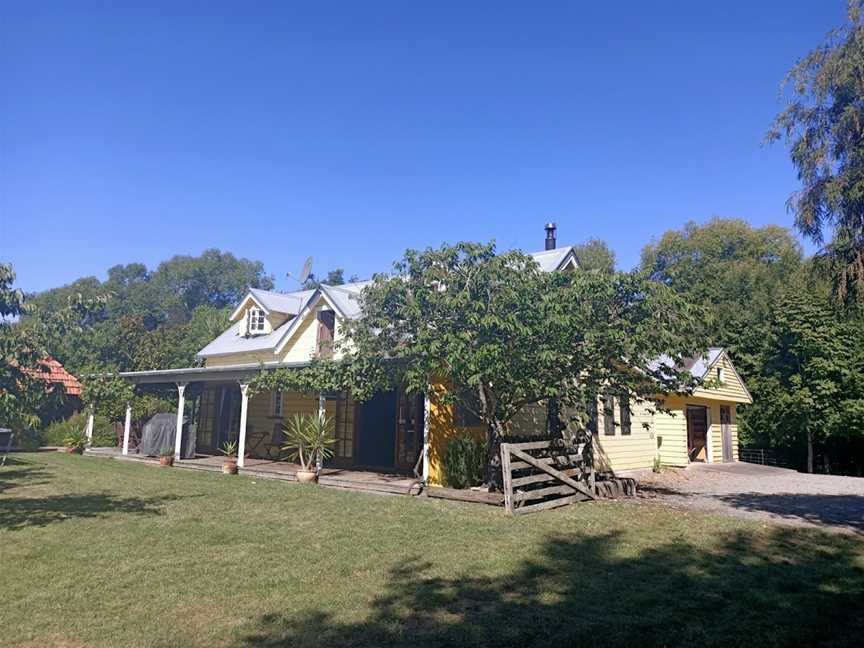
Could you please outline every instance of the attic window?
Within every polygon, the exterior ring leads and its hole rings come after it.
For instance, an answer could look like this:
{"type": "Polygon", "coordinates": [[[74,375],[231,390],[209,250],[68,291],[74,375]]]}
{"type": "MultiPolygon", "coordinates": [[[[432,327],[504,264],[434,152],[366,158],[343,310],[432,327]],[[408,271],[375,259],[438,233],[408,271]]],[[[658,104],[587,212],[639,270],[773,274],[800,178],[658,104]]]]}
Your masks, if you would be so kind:
{"type": "Polygon", "coordinates": [[[258,308],[250,308],[248,311],[248,330],[249,334],[265,333],[265,314],[263,310],[258,308]]]}
{"type": "Polygon", "coordinates": [[[724,375],[724,371],[722,367],[717,367],[716,370],[716,378],[718,383],[723,383],[724,381],[725,376],[724,375]]]}

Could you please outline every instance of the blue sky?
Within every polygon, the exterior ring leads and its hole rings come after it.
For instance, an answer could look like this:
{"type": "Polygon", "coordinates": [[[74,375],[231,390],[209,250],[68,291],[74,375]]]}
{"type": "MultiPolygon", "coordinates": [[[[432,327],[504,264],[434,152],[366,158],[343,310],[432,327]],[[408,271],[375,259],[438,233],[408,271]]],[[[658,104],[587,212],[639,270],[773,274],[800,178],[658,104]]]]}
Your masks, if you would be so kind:
{"type": "Polygon", "coordinates": [[[783,146],[763,147],[760,141],[781,104],[777,89],[786,70],[844,20],[845,0],[760,2],[497,2],[4,3],[0,25],[0,260],[13,262],[22,289],[40,290],[104,272],[114,264],[141,261],[151,267],[174,254],[196,254],[212,246],[263,261],[282,289],[292,285],[283,277],[311,254],[320,273],[337,266],[364,276],[386,268],[406,249],[462,240],[496,240],[500,247],[542,248],[544,222],[557,221],[560,244],[601,237],[613,247],[624,269],[637,263],[641,246],[666,230],[716,215],[743,217],[755,224],[792,224],[784,202],[798,183],[783,146]]]}

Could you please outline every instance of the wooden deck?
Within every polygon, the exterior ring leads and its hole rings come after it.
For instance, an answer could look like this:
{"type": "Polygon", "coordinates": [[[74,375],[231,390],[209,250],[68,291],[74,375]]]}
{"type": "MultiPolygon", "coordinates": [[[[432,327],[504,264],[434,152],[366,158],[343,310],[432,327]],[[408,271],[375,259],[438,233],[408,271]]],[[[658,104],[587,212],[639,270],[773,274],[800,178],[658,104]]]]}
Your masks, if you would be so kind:
{"type": "MultiPolygon", "coordinates": [[[[328,487],[382,494],[411,495],[419,495],[422,490],[416,479],[404,475],[384,473],[368,470],[325,467],[320,473],[319,484],[328,487]]],[[[244,467],[238,470],[238,474],[287,481],[296,481],[297,465],[286,462],[279,462],[263,459],[247,458],[244,467]]],[[[194,459],[185,459],[175,463],[175,468],[220,472],[223,460],[222,456],[201,456],[194,459]]],[[[125,457],[119,448],[93,448],[86,451],[85,455],[107,457],[122,460],[158,464],[159,458],[142,456],[131,452],[125,457]]]]}
{"type": "MultiPolygon", "coordinates": [[[[421,495],[426,497],[498,506],[503,506],[503,494],[474,489],[460,490],[435,486],[422,488],[416,479],[404,475],[357,469],[346,469],[329,467],[323,469],[319,477],[319,484],[326,487],[389,495],[421,495]]],[[[246,458],[246,467],[238,469],[238,474],[287,481],[296,481],[297,465],[264,459],[246,458]]],[[[128,456],[123,456],[120,448],[92,448],[85,451],[85,455],[110,458],[159,465],[159,458],[139,455],[132,450],[128,456]]],[[[221,472],[223,456],[201,456],[176,462],[174,468],[217,472],[221,472]]]]}

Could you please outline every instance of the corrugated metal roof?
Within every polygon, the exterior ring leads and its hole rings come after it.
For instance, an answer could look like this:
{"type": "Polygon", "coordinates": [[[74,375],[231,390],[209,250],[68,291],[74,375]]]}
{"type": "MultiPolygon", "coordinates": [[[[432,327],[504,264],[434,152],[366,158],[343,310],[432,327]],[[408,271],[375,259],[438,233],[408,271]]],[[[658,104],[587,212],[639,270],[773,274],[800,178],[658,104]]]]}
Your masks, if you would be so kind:
{"type": "MultiPolygon", "coordinates": [[[[703,354],[684,359],[680,361],[681,366],[690,372],[693,377],[699,380],[704,378],[709,369],[723,352],[723,348],[719,347],[711,347],[703,354]]],[[[670,356],[663,355],[653,361],[649,365],[649,369],[656,371],[665,367],[674,368],[677,364],[670,356]]]]}
{"type": "Polygon", "coordinates": [[[360,315],[360,302],[359,298],[363,288],[372,283],[367,281],[337,286],[332,286],[322,285],[321,290],[330,300],[343,317],[354,319],[360,315]]]}
{"type": "Polygon", "coordinates": [[[561,268],[567,259],[571,254],[575,256],[575,251],[573,246],[565,246],[567,247],[557,248],[529,254],[538,264],[543,272],[552,272],[561,268]]]}
{"type": "Polygon", "coordinates": [[[259,289],[250,288],[249,291],[268,311],[296,315],[300,312],[308,299],[314,292],[314,290],[307,290],[284,293],[259,289]]]}
{"type": "MultiPolygon", "coordinates": [[[[319,290],[304,290],[285,293],[251,288],[241,302],[241,306],[250,295],[268,311],[297,316],[308,306],[317,294],[323,293],[344,318],[354,319],[360,315],[360,293],[372,281],[363,281],[343,284],[337,286],[321,285],[319,290]]],[[[290,319],[268,335],[245,336],[238,333],[243,322],[237,322],[198,352],[197,357],[275,350],[291,326],[294,319],[290,319]]],[[[575,254],[573,245],[530,254],[543,271],[550,272],[561,268],[570,256],[575,254]]]]}
{"type": "Polygon", "coordinates": [[[287,323],[279,327],[269,334],[264,335],[246,336],[240,334],[241,327],[246,326],[242,320],[234,323],[225,331],[198,352],[197,357],[204,357],[234,353],[246,353],[273,350],[281,336],[282,331],[287,323]]]}

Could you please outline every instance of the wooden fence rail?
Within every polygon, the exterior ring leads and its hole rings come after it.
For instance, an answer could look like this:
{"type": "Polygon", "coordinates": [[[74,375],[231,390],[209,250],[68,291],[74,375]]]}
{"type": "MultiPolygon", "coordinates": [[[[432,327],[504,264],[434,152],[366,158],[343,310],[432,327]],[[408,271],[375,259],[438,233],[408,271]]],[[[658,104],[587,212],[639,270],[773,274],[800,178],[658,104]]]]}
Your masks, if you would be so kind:
{"type": "Polygon", "coordinates": [[[502,443],[501,448],[502,469],[504,481],[504,502],[506,511],[511,514],[521,514],[563,506],[571,503],[594,499],[594,472],[584,454],[586,443],[569,445],[562,439],[519,443],[502,443]]]}

